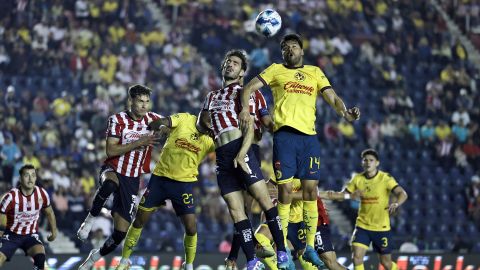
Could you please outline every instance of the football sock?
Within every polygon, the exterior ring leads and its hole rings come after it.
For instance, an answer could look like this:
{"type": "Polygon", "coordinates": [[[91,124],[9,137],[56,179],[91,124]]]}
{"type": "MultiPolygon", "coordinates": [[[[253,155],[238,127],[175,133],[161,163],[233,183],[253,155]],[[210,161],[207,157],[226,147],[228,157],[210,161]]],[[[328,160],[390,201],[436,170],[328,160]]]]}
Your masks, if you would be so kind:
{"type": "Polygon", "coordinates": [[[306,244],[312,247],[314,247],[315,237],[318,220],[318,216],[317,201],[305,201],[304,199],[303,204],[303,214],[304,220],[306,227],[306,244]]]}
{"type": "Polygon", "coordinates": [[[195,258],[197,245],[197,234],[190,236],[186,234],[184,234],[184,240],[185,260],[186,264],[192,264],[195,258]]]}
{"type": "Polygon", "coordinates": [[[230,260],[236,261],[236,260],[238,257],[238,255],[241,244],[240,234],[234,229],[233,238],[232,240],[231,249],[229,254],[227,258],[230,260]]]}
{"type": "Polygon", "coordinates": [[[282,230],[282,225],[280,221],[280,219],[278,215],[278,211],[276,207],[272,207],[272,208],[266,211],[265,210],[265,215],[268,226],[272,235],[274,241],[277,247],[277,251],[286,251],[285,247],[285,243],[282,230]]]}
{"type": "Polygon", "coordinates": [[[253,232],[250,221],[247,219],[241,221],[234,224],[236,229],[239,233],[241,237],[240,236],[242,250],[243,250],[246,256],[247,261],[250,261],[255,258],[255,252],[253,238],[253,232]]]}
{"type": "Polygon", "coordinates": [[[354,265],[354,270],[364,270],[364,265],[362,264],[358,265],[354,265]]]}
{"type": "Polygon", "coordinates": [[[122,251],[122,258],[127,259],[132,255],[133,250],[137,244],[139,238],[142,232],[142,228],[136,228],[132,225],[131,225],[128,230],[122,251]]]}
{"type": "Polygon", "coordinates": [[[90,214],[95,217],[99,215],[102,208],[108,198],[118,187],[118,186],[114,181],[106,179],[97,191],[94,198],[91,209],[90,210],[90,214]]]}
{"type": "Polygon", "coordinates": [[[287,243],[287,240],[286,240],[288,232],[288,227],[290,211],[290,203],[286,204],[284,204],[279,201],[277,205],[278,210],[278,214],[280,218],[281,222],[284,239],[284,243],[287,243]]]}

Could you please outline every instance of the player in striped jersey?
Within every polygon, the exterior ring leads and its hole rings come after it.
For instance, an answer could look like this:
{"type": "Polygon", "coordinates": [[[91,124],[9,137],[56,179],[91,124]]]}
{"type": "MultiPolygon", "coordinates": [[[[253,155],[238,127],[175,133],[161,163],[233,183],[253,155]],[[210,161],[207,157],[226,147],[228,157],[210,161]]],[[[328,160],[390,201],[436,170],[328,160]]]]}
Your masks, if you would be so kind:
{"type": "MultiPolygon", "coordinates": [[[[267,129],[269,132],[273,132],[273,121],[270,114],[268,110],[267,103],[263,95],[260,90],[254,92],[255,109],[254,128],[254,140],[251,147],[257,159],[261,162],[260,152],[260,148],[259,143],[262,137],[263,129],[267,129]]],[[[237,232],[234,227],[234,232],[232,242],[231,249],[225,261],[225,266],[227,270],[233,270],[238,269],[236,263],[240,247],[241,237],[240,233],[237,232]]],[[[249,192],[244,192],[245,204],[245,211],[248,212],[252,205],[253,199],[248,193],[249,192]]]]}
{"type": "Polygon", "coordinates": [[[150,101],[151,89],[141,85],[135,85],[130,87],[128,91],[129,95],[130,109],[116,114],[109,117],[106,142],[106,151],[107,157],[100,171],[100,181],[101,185],[97,191],[90,211],[77,233],[80,240],[87,240],[93,223],[94,217],[98,216],[105,202],[112,193],[114,194],[112,213],[114,224],[114,230],[112,234],[100,249],[93,249],[86,260],[78,269],[89,269],[99,258],[112,252],[122,242],[131,223],[136,204],[136,200],[139,189],[140,175],[150,171],[149,167],[152,147],[159,143],[160,137],[149,128],[149,124],[162,116],[149,111],[151,107],[150,101]]]}
{"type": "Polygon", "coordinates": [[[38,222],[41,211],[46,214],[51,233],[48,237],[48,241],[54,241],[57,234],[57,229],[55,216],[50,203],[50,199],[46,190],[36,185],[37,178],[35,168],[31,165],[23,165],[19,171],[20,177],[19,186],[9,191],[2,199],[0,205],[0,235],[1,239],[0,250],[0,269],[6,261],[9,261],[12,256],[19,247],[29,256],[33,258],[34,270],[39,269],[44,269],[45,261],[45,251],[44,246],[38,234],[38,222]]]}
{"type": "MultiPolygon", "coordinates": [[[[241,110],[239,98],[242,88],[240,84],[248,66],[245,54],[239,50],[232,50],[227,53],[221,67],[223,79],[223,89],[212,91],[206,97],[201,114],[201,119],[204,126],[213,128],[215,139],[217,163],[217,181],[222,195],[227,204],[236,229],[241,235],[241,246],[247,258],[247,270],[254,270],[263,269],[264,265],[255,257],[252,226],[245,212],[243,192],[246,188],[259,203],[267,218],[267,222],[277,244],[278,268],[287,269],[289,261],[284,244],[283,235],[279,221],[277,210],[273,205],[267,194],[267,190],[260,167],[259,161],[250,147],[254,137],[253,128],[253,116],[249,125],[243,130],[239,128],[237,115],[241,110]]],[[[251,97],[248,105],[250,109],[250,113],[254,114],[254,101],[251,97]]]]}

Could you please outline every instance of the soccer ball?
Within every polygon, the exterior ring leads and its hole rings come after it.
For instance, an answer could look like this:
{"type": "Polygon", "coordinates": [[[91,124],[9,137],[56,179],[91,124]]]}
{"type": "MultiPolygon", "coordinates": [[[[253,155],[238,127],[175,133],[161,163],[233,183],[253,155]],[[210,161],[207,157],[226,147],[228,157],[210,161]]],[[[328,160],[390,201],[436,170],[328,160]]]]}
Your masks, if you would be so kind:
{"type": "Polygon", "coordinates": [[[278,12],[272,9],[267,9],[261,12],[260,12],[258,16],[256,17],[255,24],[256,31],[260,34],[265,36],[266,37],[271,37],[273,36],[280,30],[282,22],[281,17],[278,12]]]}

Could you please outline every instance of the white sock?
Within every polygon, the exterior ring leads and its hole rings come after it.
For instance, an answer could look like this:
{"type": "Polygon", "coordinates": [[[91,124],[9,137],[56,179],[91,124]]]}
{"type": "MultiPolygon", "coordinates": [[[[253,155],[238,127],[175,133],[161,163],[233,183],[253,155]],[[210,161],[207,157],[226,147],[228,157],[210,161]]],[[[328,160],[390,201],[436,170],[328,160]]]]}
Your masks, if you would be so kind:
{"type": "Polygon", "coordinates": [[[185,266],[185,270],[193,270],[193,264],[186,264],[185,266]]]}

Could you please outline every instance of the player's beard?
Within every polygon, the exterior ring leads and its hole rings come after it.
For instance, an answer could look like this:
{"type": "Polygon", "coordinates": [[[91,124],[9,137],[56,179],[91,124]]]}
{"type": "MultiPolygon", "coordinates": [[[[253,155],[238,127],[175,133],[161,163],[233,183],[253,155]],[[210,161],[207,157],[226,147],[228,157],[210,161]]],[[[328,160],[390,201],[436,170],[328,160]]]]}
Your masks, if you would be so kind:
{"type": "Polygon", "coordinates": [[[239,80],[240,77],[238,72],[236,75],[235,72],[224,72],[223,79],[224,81],[228,81],[239,80]]]}
{"type": "Polygon", "coordinates": [[[284,60],[287,66],[293,67],[299,65],[301,61],[301,55],[296,55],[294,54],[290,55],[290,53],[288,53],[283,56],[284,60]]]}

